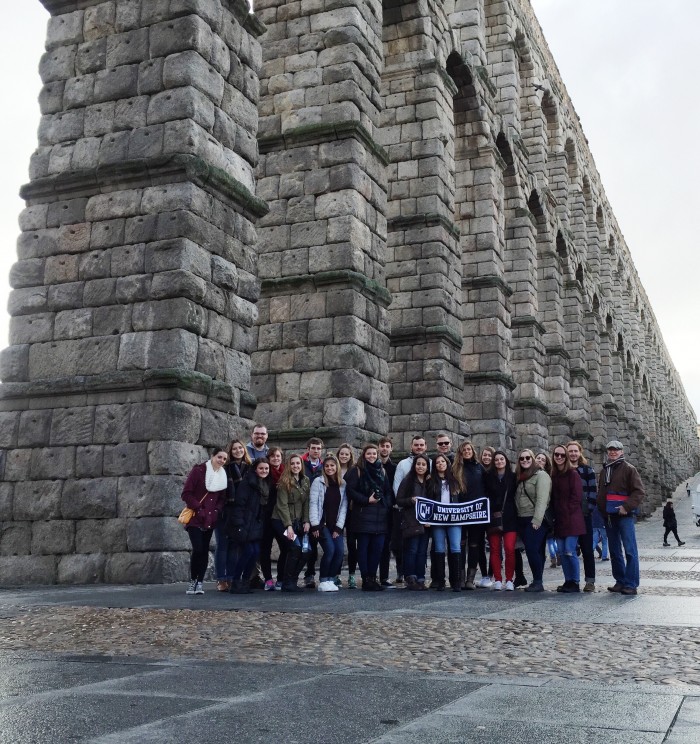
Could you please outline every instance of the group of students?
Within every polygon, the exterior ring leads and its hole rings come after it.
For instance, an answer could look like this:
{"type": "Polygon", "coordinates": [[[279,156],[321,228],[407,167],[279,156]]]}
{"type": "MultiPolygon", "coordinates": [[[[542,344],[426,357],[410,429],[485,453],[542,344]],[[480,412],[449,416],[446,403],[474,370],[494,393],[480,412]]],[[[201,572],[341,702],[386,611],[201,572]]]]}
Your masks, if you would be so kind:
{"type": "Polygon", "coordinates": [[[191,469],[181,497],[196,513],[186,527],[192,545],[189,594],[202,594],[211,538],[215,535],[215,568],[218,591],[251,593],[261,571],[265,591],[300,592],[299,577],[304,569],[304,588],[314,588],[319,545],[321,549],[319,592],[339,591],[346,544],[348,556],[348,588],[357,588],[355,574],[359,566],[362,591],[380,591],[402,585],[412,591],[425,591],[427,558],[430,551],[430,587],[440,591],[446,588],[446,563],[452,591],[481,587],[512,591],[523,585],[528,592],[542,592],[546,540],[553,537],[565,579],[557,592],[580,592],[578,549],[583,555],[586,591],[594,591],[595,577],[593,530],[596,496],[596,477],[577,441],[554,447],[551,461],[547,453],[522,449],[514,469],[504,451],[485,446],[479,455],[470,441],[463,441],[455,454],[449,434],[437,436],[437,454],[429,458],[424,436],[413,437],[410,455],[396,464],[391,461],[392,443],[387,437],[363,447],[358,459],[349,443],[325,454],[322,440],[311,438],[304,454],[291,454],[285,462],[281,448],[267,446],[267,428],[256,426],[247,445],[238,439],[212,453],[211,459],[191,469]],[[449,505],[486,497],[491,505],[489,524],[426,526],[416,519],[415,502],[420,497],[449,505]],[[277,575],[273,579],[271,555],[274,541],[278,546],[277,575]],[[529,585],[523,574],[523,547],[533,577],[529,585]],[[388,580],[392,552],[398,569],[395,584],[388,580]]]}

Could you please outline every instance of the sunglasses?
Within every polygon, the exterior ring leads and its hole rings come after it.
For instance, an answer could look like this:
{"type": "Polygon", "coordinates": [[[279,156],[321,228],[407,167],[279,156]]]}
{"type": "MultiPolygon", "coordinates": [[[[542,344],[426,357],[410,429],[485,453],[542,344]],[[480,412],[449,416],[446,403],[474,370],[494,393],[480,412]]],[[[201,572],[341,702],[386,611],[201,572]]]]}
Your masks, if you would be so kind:
{"type": "Polygon", "coordinates": [[[563,453],[556,453],[556,451],[553,455],[554,458],[557,459],[565,458],[567,454],[563,453]]]}
{"type": "Polygon", "coordinates": [[[519,461],[522,462],[531,461],[532,459],[533,458],[529,456],[525,456],[523,457],[519,457],[519,461]]]}
{"type": "Polygon", "coordinates": [[[449,441],[440,441],[436,443],[439,446],[448,446],[452,443],[449,441]]]}

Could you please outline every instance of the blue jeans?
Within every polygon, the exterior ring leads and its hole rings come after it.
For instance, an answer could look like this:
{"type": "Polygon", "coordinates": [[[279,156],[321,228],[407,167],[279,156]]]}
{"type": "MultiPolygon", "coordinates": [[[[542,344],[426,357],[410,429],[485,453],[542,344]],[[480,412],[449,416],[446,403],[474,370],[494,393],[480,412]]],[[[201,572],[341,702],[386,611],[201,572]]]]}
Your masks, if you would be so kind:
{"type": "Polygon", "coordinates": [[[219,581],[232,580],[237,556],[236,546],[230,542],[225,532],[223,525],[216,525],[214,529],[214,533],[216,541],[214,557],[216,579],[219,581]]]}
{"type": "Polygon", "coordinates": [[[331,530],[324,526],[321,531],[318,541],[322,548],[323,554],[320,565],[320,578],[321,582],[331,580],[341,572],[344,553],[344,541],[342,533],[333,539],[331,530]]]}
{"type": "Polygon", "coordinates": [[[406,576],[414,576],[420,582],[425,582],[425,572],[429,539],[429,534],[426,530],[423,534],[407,538],[404,542],[404,571],[406,576]]]}
{"type": "Polygon", "coordinates": [[[560,553],[560,549],[558,546],[557,538],[551,537],[547,537],[547,549],[550,559],[555,560],[560,553]]]}
{"type": "Polygon", "coordinates": [[[620,516],[610,515],[606,527],[609,545],[612,573],[616,582],[624,587],[636,589],[639,585],[639,561],[635,531],[635,518],[631,516],[620,516]]]}
{"type": "Polygon", "coordinates": [[[237,559],[234,567],[232,576],[233,580],[248,580],[254,567],[259,555],[259,542],[255,541],[237,545],[237,559]]]}
{"type": "Polygon", "coordinates": [[[361,576],[372,578],[376,577],[378,569],[385,538],[384,534],[357,533],[357,558],[360,570],[361,576]]]}
{"type": "Polygon", "coordinates": [[[592,539],[594,551],[600,542],[602,542],[602,559],[608,559],[608,539],[606,530],[603,528],[593,527],[593,534],[592,539]]]}
{"type": "Polygon", "coordinates": [[[557,538],[558,551],[561,557],[561,563],[565,581],[570,581],[578,584],[580,580],[580,569],[579,562],[576,550],[578,542],[578,536],[569,536],[562,538],[557,538]]]}
{"type": "Polygon", "coordinates": [[[532,527],[532,517],[518,517],[518,531],[525,547],[526,554],[528,562],[533,578],[533,583],[542,583],[544,564],[544,546],[547,535],[547,529],[542,525],[536,531],[532,527]]]}
{"type": "Polygon", "coordinates": [[[435,553],[446,553],[446,543],[449,543],[449,553],[460,553],[461,549],[461,539],[462,527],[457,525],[442,527],[432,527],[433,543],[435,553]]]}

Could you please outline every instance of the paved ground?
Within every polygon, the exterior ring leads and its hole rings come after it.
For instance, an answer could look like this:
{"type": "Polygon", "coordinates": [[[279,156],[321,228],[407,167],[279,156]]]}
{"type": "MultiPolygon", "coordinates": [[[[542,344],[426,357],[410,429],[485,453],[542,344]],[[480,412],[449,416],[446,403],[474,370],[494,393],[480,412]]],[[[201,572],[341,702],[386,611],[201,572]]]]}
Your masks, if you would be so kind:
{"type": "MultiPolygon", "coordinates": [[[[377,595],[345,590],[329,596],[310,591],[298,596],[270,593],[239,597],[208,591],[204,597],[185,597],[184,586],[57,588],[0,590],[0,742],[139,742],[402,742],[546,743],[697,744],[700,740],[700,528],[694,527],[684,489],[678,489],[679,532],[686,546],[663,549],[660,512],[637,528],[642,555],[642,592],[634,599],[608,594],[609,563],[599,562],[599,589],[594,595],[525,594],[521,592],[410,593],[398,590],[377,595]]],[[[561,582],[560,570],[546,569],[548,587],[561,582]]]]}

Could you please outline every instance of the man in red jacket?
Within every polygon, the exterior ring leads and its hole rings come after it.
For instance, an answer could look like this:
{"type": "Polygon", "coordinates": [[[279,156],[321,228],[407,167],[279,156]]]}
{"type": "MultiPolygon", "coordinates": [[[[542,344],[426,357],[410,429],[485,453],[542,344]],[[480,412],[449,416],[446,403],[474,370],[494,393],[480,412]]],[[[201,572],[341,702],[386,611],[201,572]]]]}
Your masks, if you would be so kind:
{"type": "Polygon", "coordinates": [[[639,584],[639,561],[635,531],[635,516],[645,495],[645,491],[638,471],[624,459],[623,444],[617,440],[612,440],[607,445],[607,459],[599,476],[598,483],[597,507],[605,520],[608,539],[612,571],[616,583],[607,590],[625,595],[636,595],[639,584]]]}

